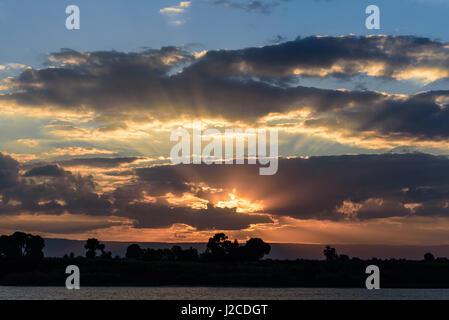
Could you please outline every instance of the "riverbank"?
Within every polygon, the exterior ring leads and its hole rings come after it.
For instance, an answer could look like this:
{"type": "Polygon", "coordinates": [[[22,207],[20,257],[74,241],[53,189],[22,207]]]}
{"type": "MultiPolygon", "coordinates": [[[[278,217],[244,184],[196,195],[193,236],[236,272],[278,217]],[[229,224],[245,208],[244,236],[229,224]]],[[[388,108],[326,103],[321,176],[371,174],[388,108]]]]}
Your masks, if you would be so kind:
{"type": "Polygon", "coordinates": [[[147,261],[124,259],[44,258],[37,262],[21,260],[0,262],[0,285],[9,286],[64,286],[66,277],[65,268],[69,265],[77,265],[80,269],[82,286],[178,286],[267,287],[322,287],[345,288],[365,288],[365,270],[368,265],[375,264],[380,268],[381,288],[449,288],[449,261],[372,260],[353,259],[346,261],[298,260],[291,261],[265,260],[254,262],[231,262],[221,263],[217,262],[147,261]]]}

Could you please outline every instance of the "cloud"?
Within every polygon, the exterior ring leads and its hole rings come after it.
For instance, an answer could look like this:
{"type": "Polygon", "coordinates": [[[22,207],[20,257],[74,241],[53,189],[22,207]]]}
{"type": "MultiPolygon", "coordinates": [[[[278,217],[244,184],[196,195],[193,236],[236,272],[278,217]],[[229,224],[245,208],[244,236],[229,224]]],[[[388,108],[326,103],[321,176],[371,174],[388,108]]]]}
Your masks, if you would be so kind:
{"type": "Polygon", "coordinates": [[[63,169],[55,165],[47,165],[45,166],[37,167],[33,168],[24,174],[24,177],[49,176],[54,177],[59,177],[64,175],[65,173],[63,169]]]}
{"type": "Polygon", "coordinates": [[[168,7],[164,8],[159,10],[160,13],[172,14],[176,14],[184,12],[186,8],[190,7],[191,3],[191,1],[181,1],[178,6],[168,7]]]}
{"type": "Polygon", "coordinates": [[[39,145],[39,141],[35,139],[17,139],[17,142],[25,145],[29,147],[35,147],[39,145]]]}
{"type": "MultiPolygon", "coordinates": [[[[0,154],[0,215],[13,216],[27,214],[52,215],[70,214],[97,217],[117,217],[135,228],[152,229],[168,228],[177,225],[186,225],[198,230],[248,230],[256,226],[267,229],[282,227],[289,219],[317,221],[358,222],[382,219],[400,218],[404,220],[411,218],[447,218],[449,214],[449,158],[418,153],[408,154],[390,154],[377,155],[354,155],[280,159],[278,173],[272,176],[259,176],[257,166],[251,165],[187,165],[146,167],[134,169],[133,178],[107,192],[96,191],[97,183],[93,177],[73,173],[53,164],[40,164],[23,171],[19,163],[10,157],[0,154]]],[[[106,167],[127,163],[133,159],[119,159],[115,161],[83,159],[73,159],[75,163],[106,167]]]]}
{"type": "Polygon", "coordinates": [[[137,228],[162,228],[169,227],[175,224],[186,224],[200,230],[237,230],[249,228],[252,224],[273,223],[270,217],[266,215],[239,213],[234,209],[226,208],[218,208],[210,205],[205,209],[193,209],[185,207],[171,207],[163,204],[137,203],[120,207],[118,214],[137,220],[137,224],[133,225],[137,228]]]}
{"type": "Polygon", "coordinates": [[[111,215],[111,203],[106,195],[100,195],[95,192],[95,182],[92,176],[88,176],[76,175],[55,165],[37,165],[21,175],[19,170],[21,165],[11,157],[0,154],[0,193],[1,197],[0,208],[0,214],[15,215],[22,213],[32,213],[61,214],[65,212],[76,214],[105,215],[111,215]]]}
{"type": "Polygon", "coordinates": [[[9,63],[5,65],[0,65],[0,71],[5,71],[18,70],[27,68],[27,66],[22,64],[16,63],[9,63]]]}
{"type": "Polygon", "coordinates": [[[180,15],[185,12],[186,9],[190,7],[191,3],[191,1],[181,1],[178,6],[175,6],[163,8],[159,10],[160,13],[168,16],[170,20],[169,21],[171,24],[176,25],[180,25],[184,23],[185,22],[184,20],[179,18],[180,15]]]}
{"type": "Polygon", "coordinates": [[[184,9],[176,7],[166,7],[168,8],[164,8],[159,11],[162,13],[180,13],[184,11],[184,9]]]}
{"type": "MultiPolygon", "coordinates": [[[[274,8],[280,5],[281,1],[254,0],[209,0],[209,2],[215,5],[221,5],[228,8],[243,10],[247,12],[259,12],[265,14],[270,14],[274,8]]],[[[285,2],[287,0],[281,0],[285,2]]]]}
{"type": "Polygon", "coordinates": [[[59,161],[57,162],[62,166],[72,167],[81,166],[93,167],[104,168],[115,168],[125,164],[130,164],[140,159],[140,157],[124,157],[120,158],[78,158],[59,161]]]}
{"type": "Polygon", "coordinates": [[[50,133],[57,135],[74,137],[80,137],[84,136],[88,134],[88,131],[82,128],[77,127],[69,124],[50,124],[45,126],[45,128],[49,128],[50,133]]]}
{"type": "Polygon", "coordinates": [[[268,213],[278,217],[290,217],[298,219],[345,220],[362,220],[392,217],[423,216],[447,216],[449,212],[449,161],[447,157],[422,154],[384,154],[376,155],[336,156],[287,159],[280,159],[278,174],[271,176],[259,176],[256,166],[246,165],[225,166],[215,165],[191,165],[145,168],[136,170],[142,185],[146,185],[147,190],[152,194],[152,188],[157,189],[161,176],[165,176],[165,192],[182,193],[186,191],[186,186],[198,185],[202,184],[223,191],[215,193],[199,188],[195,196],[216,202],[223,195],[235,189],[240,197],[262,202],[264,209],[258,212],[268,213]]]}
{"type": "Polygon", "coordinates": [[[4,190],[16,186],[18,183],[19,173],[18,166],[18,162],[9,156],[0,153],[0,190],[4,190]]]}
{"type": "MultiPolygon", "coordinates": [[[[92,176],[85,176],[67,171],[54,164],[42,165],[37,165],[20,175],[19,163],[10,157],[0,154],[0,214],[6,216],[14,216],[32,214],[56,216],[63,214],[104,217],[117,217],[137,228],[162,228],[171,226],[175,224],[187,224],[199,230],[224,229],[234,230],[249,228],[252,224],[269,223],[273,222],[267,215],[259,214],[250,214],[237,212],[235,208],[221,208],[208,204],[201,208],[196,209],[188,205],[180,198],[177,204],[172,204],[170,197],[163,193],[162,189],[151,189],[139,184],[133,185],[132,179],[126,187],[116,189],[112,194],[100,194],[95,191],[96,183],[92,176]],[[161,195],[153,201],[153,197],[148,201],[145,192],[161,195]]],[[[91,164],[95,166],[106,167],[136,160],[123,158],[115,160],[98,159],[73,159],[74,164],[91,164]]],[[[163,187],[165,176],[160,176],[158,180],[154,175],[152,182],[163,187]]],[[[101,226],[119,225],[119,222],[105,225],[102,221],[101,226]]],[[[172,185],[165,190],[170,190],[177,186],[172,185]]],[[[82,228],[94,227],[91,223],[82,228]]]]}
{"type": "MultiPolygon", "coordinates": [[[[181,225],[188,232],[203,232],[209,230],[231,230],[242,233],[270,230],[289,230],[288,236],[301,229],[301,224],[319,225],[323,220],[334,228],[331,239],[335,239],[342,224],[357,225],[357,235],[362,237],[363,227],[414,220],[412,230],[418,229],[421,221],[446,221],[449,211],[449,161],[447,157],[418,154],[355,155],[286,159],[280,159],[278,173],[273,176],[259,176],[258,166],[242,165],[228,166],[182,165],[153,166],[167,147],[162,135],[192,119],[202,119],[216,126],[267,127],[274,126],[282,129],[281,140],[303,135],[307,138],[317,135],[351,144],[367,143],[371,148],[382,148],[392,144],[448,146],[449,124],[449,90],[431,90],[409,95],[391,94],[366,90],[336,90],[299,86],[304,77],[348,79],[376,77],[393,81],[443,81],[449,72],[448,43],[410,36],[338,37],[311,37],[285,42],[282,38],[274,45],[236,50],[211,50],[196,54],[183,47],[166,47],[138,52],[99,51],[82,52],[66,49],[49,55],[48,67],[37,69],[28,68],[8,80],[9,91],[0,96],[0,103],[22,110],[59,119],[43,127],[47,136],[38,140],[13,138],[14,143],[37,148],[48,162],[23,164],[16,160],[33,155],[0,153],[0,215],[9,219],[9,227],[20,217],[53,217],[55,227],[44,229],[43,223],[36,227],[49,231],[63,230],[80,232],[98,227],[119,226],[161,230],[181,225]],[[128,148],[141,150],[158,140],[154,159],[139,157],[111,157],[128,148]],[[47,139],[50,137],[91,140],[101,137],[96,146],[66,146],[47,139]],[[64,228],[57,216],[92,217],[88,222],[64,228]],[[144,133],[131,142],[128,133],[144,133]],[[42,150],[49,141],[54,149],[42,150]],[[111,217],[119,217],[119,222],[109,223],[111,217]],[[73,114],[80,117],[62,121],[73,114]],[[89,155],[95,158],[79,158],[89,155]]],[[[319,241],[310,234],[310,241],[319,241]]]]}
{"type": "Polygon", "coordinates": [[[436,91],[417,94],[401,98],[393,97],[383,97],[379,95],[371,103],[359,101],[359,105],[338,110],[330,110],[327,113],[305,121],[305,126],[311,128],[324,128],[330,132],[341,128],[341,124],[345,123],[345,130],[354,136],[356,132],[376,135],[380,138],[393,139],[409,139],[417,141],[426,141],[437,142],[446,140],[448,136],[449,122],[448,104],[445,100],[449,97],[449,91],[436,91]]]}
{"type": "Polygon", "coordinates": [[[12,216],[2,216],[0,224],[0,229],[4,232],[13,232],[17,230],[21,230],[25,232],[36,232],[40,234],[52,234],[67,235],[84,232],[90,232],[99,229],[109,228],[115,226],[121,226],[129,224],[128,220],[121,218],[98,217],[83,215],[72,215],[68,214],[56,215],[30,214],[22,214],[24,215],[12,216]]]}
{"type": "Polygon", "coordinates": [[[364,74],[371,76],[390,78],[398,80],[413,79],[422,79],[429,82],[444,78],[449,77],[449,48],[446,43],[413,36],[395,36],[377,35],[375,36],[343,36],[339,37],[323,36],[313,36],[309,37],[258,48],[248,48],[237,50],[229,50],[211,51],[197,64],[193,68],[198,69],[203,73],[211,73],[223,76],[235,76],[245,73],[255,76],[266,78],[288,78],[299,75],[308,76],[330,76],[347,77],[364,74]]]}
{"type": "MultiPolygon", "coordinates": [[[[211,50],[200,56],[177,47],[165,47],[136,53],[108,52],[78,52],[66,49],[51,55],[49,60],[59,65],[38,70],[27,69],[11,81],[16,89],[0,97],[0,101],[14,103],[27,108],[47,108],[57,112],[87,112],[95,114],[94,120],[103,124],[102,130],[117,128],[129,128],[130,123],[150,123],[190,118],[218,119],[258,126],[274,125],[284,130],[316,134],[345,143],[365,143],[370,148],[414,143],[445,144],[448,137],[447,118],[449,90],[430,91],[409,95],[395,95],[365,90],[356,91],[321,89],[301,86],[294,82],[297,76],[346,77],[365,75],[396,79],[418,79],[423,76],[429,80],[449,76],[449,51],[447,43],[411,36],[344,36],[339,37],[310,37],[268,46],[235,50],[211,50]],[[274,114],[289,119],[289,124],[266,120],[274,114]]],[[[74,132],[73,125],[50,127],[54,130],[74,132]]]]}
{"type": "Polygon", "coordinates": [[[52,151],[46,152],[43,156],[50,157],[71,156],[91,155],[98,154],[113,154],[117,153],[117,152],[109,150],[96,148],[92,147],[65,147],[63,148],[57,148],[52,151]]]}

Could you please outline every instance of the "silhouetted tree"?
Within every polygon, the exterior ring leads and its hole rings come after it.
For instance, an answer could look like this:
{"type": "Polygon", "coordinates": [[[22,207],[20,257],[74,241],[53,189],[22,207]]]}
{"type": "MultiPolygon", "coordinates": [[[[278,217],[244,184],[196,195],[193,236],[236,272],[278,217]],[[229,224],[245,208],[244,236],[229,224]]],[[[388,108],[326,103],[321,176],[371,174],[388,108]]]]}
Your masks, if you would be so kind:
{"type": "Polygon", "coordinates": [[[210,238],[206,247],[206,250],[203,255],[206,259],[210,260],[221,261],[227,260],[233,255],[233,251],[238,248],[238,243],[229,241],[227,236],[223,233],[219,233],[210,238]]]}
{"type": "Polygon", "coordinates": [[[130,244],[132,245],[128,246],[126,253],[126,258],[129,259],[142,259],[144,255],[144,250],[137,244],[130,244]]]}
{"type": "Polygon", "coordinates": [[[172,250],[165,248],[167,249],[154,249],[148,248],[150,249],[145,250],[144,254],[143,259],[147,261],[169,261],[174,260],[174,255],[172,251],[172,250]]]}
{"type": "Polygon", "coordinates": [[[10,258],[15,258],[20,257],[22,256],[20,251],[18,247],[14,242],[11,236],[2,235],[0,238],[0,255],[1,257],[10,258]]]}
{"type": "Polygon", "coordinates": [[[149,249],[144,250],[144,252],[143,259],[146,261],[153,261],[162,260],[162,250],[160,250],[148,248],[149,249]]]}
{"type": "Polygon", "coordinates": [[[15,254],[18,258],[19,257],[25,256],[25,252],[27,240],[27,234],[22,232],[15,232],[14,234],[10,236],[10,238],[15,249],[15,254]]]}
{"type": "Polygon", "coordinates": [[[233,243],[229,242],[227,246],[227,260],[233,261],[237,261],[244,260],[245,254],[243,249],[244,248],[240,246],[236,238],[233,243]]]}
{"type": "Polygon", "coordinates": [[[25,256],[34,259],[42,259],[44,255],[43,254],[43,248],[45,247],[45,243],[44,239],[37,235],[35,236],[28,234],[27,236],[25,250],[25,256]]]}
{"type": "Polygon", "coordinates": [[[13,258],[20,258],[24,257],[37,260],[43,258],[43,248],[45,247],[45,243],[44,239],[37,235],[33,235],[20,232],[16,232],[9,236],[4,235],[0,237],[0,257],[13,258]]]}
{"type": "Polygon", "coordinates": [[[183,250],[181,260],[188,261],[196,261],[199,259],[199,255],[197,249],[190,247],[189,249],[183,250]]]}
{"type": "Polygon", "coordinates": [[[424,260],[427,261],[434,261],[435,259],[434,255],[432,253],[428,252],[424,254],[424,260]]]}
{"type": "Polygon", "coordinates": [[[271,247],[269,244],[265,243],[262,239],[258,238],[250,238],[246,243],[243,249],[244,256],[242,257],[244,260],[248,260],[255,261],[261,259],[265,255],[270,253],[271,247]]]}
{"type": "Polygon", "coordinates": [[[328,245],[327,245],[324,250],[323,252],[326,258],[326,260],[331,261],[339,259],[335,248],[333,248],[328,245]]]}
{"type": "Polygon", "coordinates": [[[174,260],[183,261],[194,261],[198,260],[198,254],[197,250],[191,247],[188,249],[184,250],[179,246],[173,246],[171,250],[173,255],[174,260]]]}
{"type": "Polygon", "coordinates": [[[162,249],[161,252],[162,260],[169,261],[170,261],[174,260],[174,255],[171,249],[165,248],[166,249],[162,249]]]}
{"type": "Polygon", "coordinates": [[[112,259],[112,252],[110,251],[105,251],[103,250],[100,256],[103,259],[112,259]]]}
{"type": "Polygon", "coordinates": [[[134,247],[129,246],[128,248],[126,257],[128,258],[138,256],[141,252],[141,258],[146,261],[194,261],[198,260],[199,256],[197,250],[191,247],[188,249],[184,250],[179,246],[174,246],[170,249],[155,249],[149,248],[145,250],[138,247],[132,246],[134,247]]]}
{"type": "Polygon", "coordinates": [[[173,246],[171,250],[174,258],[174,260],[180,260],[180,256],[182,255],[182,251],[183,251],[181,247],[177,245],[175,246],[173,246]]]}
{"type": "Polygon", "coordinates": [[[97,254],[96,250],[100,250],[103,256],[105,255],[104,248],[105,250],[105,245],[100,243],[97,239],[93,238],[89,238],[86,242],[85,246],[84,246],[87,251],[86,252],[86,257],[89,258],[95,258],[97,254]]]}
{"type": "Polygon", "coordinates": [[[224,233],[218,233],[209,239],[206,249],[202,256],[205,260],[220,261],[246,261],[244,260],[255,261],[261,259],[265,255],[270,253],[271,246],[259,238],[253,238],[248,240],[244,246],[240,246],[237,240],[231,241],[228,238],[224,233]]]}
{"type": "Polygon", "coordinates": [[[349,256],[345,254],[342,254],[338,256],[338,259],[341,261],[348,261],[350,260],[349,256]]]}

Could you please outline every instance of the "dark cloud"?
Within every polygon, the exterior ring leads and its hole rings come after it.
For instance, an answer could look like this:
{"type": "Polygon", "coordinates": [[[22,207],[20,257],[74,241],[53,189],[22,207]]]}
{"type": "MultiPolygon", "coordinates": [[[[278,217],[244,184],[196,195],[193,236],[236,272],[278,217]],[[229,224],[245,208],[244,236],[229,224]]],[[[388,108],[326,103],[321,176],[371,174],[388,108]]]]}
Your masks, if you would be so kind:
{"type": "Polygon", "coordinates": [[[285,90],[255,81],[242,82],[229,79],[207,78],[190,74],[184,74],[170,76],[154,73],[152,69],[143,68],[135,72],[131,70],[124,72],[125,66],[118,66],[114,63],[113,67],[99,64],[95,69],[105,68],[100,73],[87,67],[72,66],[68,68],[55,68],[39,70],[28,70],[17,79],[17,84],[22,89],[8,95],[3,96],[3,99],[13,99],[18,103],[30,106],[52,105],[64,109],[76,110],[85,106],[95,110],[102,121],[116,121],[120,122],[127,119],[129,113],[142,113],[140,117],[151,116],[163,119],[172,119],[174,115],[206,116],[217,117],[222,116],[229,119],[248,118],[254,119],[277,109],[281,111],[300,106],[302,94],[306,98],[311,96],[312,92],[305,88],[285,90]],[[36,88],[35,83],[41,83],[40,88],[36,88]],[[235,112],[240,109],[240,115],[235,112]]]}
{"type": "MultiPolygon", "coordinates": [[[[128,84],[141,81],[134,77],[127,79],[127,87],[120,84],[126,76],[114,77],[107,74],[95,80],[96,84],[88,89],[76,79],[66,79],[73,91],[66,94],[60,90],[59,83],[54,85],[47,83],[47,92],[35,92],[35,90],[13,94],[21,103],[34,104],[46,103],[64,106],[66,102],[70,102],[74,108],[86,104],[102,114],[104,118],[110,117],[120,122],[124,104],[128,104],[127,112],[146,111],[160,118],[172,117],[174,112],[192,116],[220,116],[233,120],[241,120],[252,121],[271,112],[286,112],[307,107],[314,111],[315,120],[305,123],[310,126],[334,126],[333,121],[346,117],[347,127],[357,131],[369,131],[376,130],[383,134],[404,134],[415,135],[414,128],[422,130],[423,138],[432,137],[436,134],[446,135],[447,131],[444,125],[445,110],[436,105],[437,95],[413,96],[407,99],[398,99],[375,92],[363,91],[348,92],[304,87],[282,88],[255,81],[237,81],[230,79],[199,77],[192,75],[190,70],[185,75],[159,78],[148,75],[148,82],[137,84],[134,88],[128,84]],[[382,121],[388,116],[388,109],[394,110],[398,120],[394,122],[382,121]],[[410,111],[421,113],[414,117],[408,117],[407,121],[400,122],[410,111]],[[421,127],[421,121],[427,119],[435,121],[421,127]],[[48,96],[48,101],[40,101],[44,96],[48,96]],[[172,105],[175,109],[167,109],[166,105],[172,105]],[[198,92],[200,95],[192,95],[191,92],[198,92]],[[425,131],[431,127],[433,132],[425,131]],[[378,122],[370,121],[374,117],[378,122]],[[443,117],[440,121],[439,114],[443,117]],[[72,96],[71,100],[66,98],[72,96]]],[[[36,73],[35,77],[40,78],[42,71],[28,70],[36,73]]],[[[51,73],[56,69],[47,69],[51,73]]],[[[45,80],[36,79],[40,83],[45,80]]],[[[442,96],[448,93],[440,92],[442,96]]],[[[342,122],[338,120],[337,127],[342,122]]]]}
{"type": "Polygon", "coordinates": [[[135,53],[109,52],[97,52],[81,53],[67,49],[51,55],[49,60],[57,66],[38,70],[28,69],[11,81],[14,89],[0,97],[1,100],[11,100],[24,106],[37,107],[47,106],[54,108],[79,110],[87,108],[96,112],[96,121],[105,124],[100,130],[113,130],[117,128],[126,128],[125,120],[149,121],[153,119],[167,120],[184,116],[195,118],[211,117],[253,123],[262,117],[274,112],[284,113],[297,110],[307,110],[312,111],[304,125],[313,128],[322,128],[330,132],[344,129],[346,135],[357,136],[361,133],[384,139],[395,139],[442,140],[448,137],[448,127],[447,104],[449,91],[433,91],[407,96],[393,96],[371,91],[347,91],[320,89],[292,85],[291,81],[296,69],[301,75],[312,75],[319,70],[327,70],[324,74],[338,76],[352,76],[366,73],[379,64],[378,75],[384,77],[398,77],[418,68],[420,74],[449,72],[449,50],[445,43],[411,36],[370,36],[365,37],[345,36],[341,37],[311,37],[269,46],[236,50],[213,50],[199,58],[181,48],[167,47],[135,53]]]}
{"type": "Polygon", "coordinates": [[[164,204],[138,203],[119,207],[119,214],[136,220],[137,222],[134,226],[138,228],[160,228],[169,227],[174,224],[187,224],[199,230],[234,230],[247,229],[251,224],[270,223],[274,222],[266,215],[238,213],[235,208],[219,208],[208,205],[207,209],[193,209],[186,207],[175,207],[164,204]]]}
{"type": "MultiPolygon", "coordinates": [[[[239,196],[256,201],[264,201],[266,205],[265,212],[279,216],[287,216],[303,219],[327,219],[336,220],[355,217],[362,219],[413,215],[436,216],[449,214],[449,158],[420,154],[386,154],[374,155],[313,157],[309,159],[280,159],[278,174],[271,176],[259,176],[257,166],[245,165],[226,166],[220,165],[187,165],[141,169],[137,172],[143,181],[151,182],[151,176],[167,171],[172,171],[170,180],[172,188],[171,192],[180,192],[179,185],[172,181],[196,183],[203,183],[211,187],[224,189],[225,194],[236,188],[239,196]]],[[[208,199],[207,190],[197,194],[208,199]]]]}
{"type": "Polygon", "coordinates": [[[19,221],[15,220],[10,220],[5,223],[4,218],[0,223],[1,230],[11,230],[11,233],[20,230],[24,232],[37,233],[71,234],[88,232],[115,226],[122,226],[125,221],[112,221],[107,218],[102,219],[89,217],[83,217],[83,219],[70,219],[74,217],[60,216],[62,217],[53,217],[52,219],[40,220],[35,218],[21,219],[19,221]]]}
{"type": "Polygon", "coordinates": [[[0,209],[0,214],[18,214],[24,212],[51,214],[61,214],[65,212],[79,214],[83,213],[93,215],[111,215],[111,203],[107,196],[99,194],[95,191],[96,185],[92,176],[83,176],[79,174],[73,174],[55,165],[39,165],[29,170],[21,176],[19,173],[19,163],[10,157],[0,153],[0,186],[4,186],[0,189],[1,198],[0,209]]]}
{"type": "MultiPolygon", "coordinates": [[[[84,214],[90,216],[118,216],[135,220],[135,227],[142,228],[157,228],[168,227],[176,223],[187,224],[201,230],[208,229],[225,229],[234,230],[246,228],[253,224],[274,222],[267,216],[258,214],[251,215],[238,212],[234,209],[220,208],[210,205],[202,209],[193,209],[187,206],[180,206],[174,207],[161,197],[154,203],[143,202],[145,194],[155,197],[163,196],[170,192],[179,195],[190,190],[185,181],[177,181],[178,176],[163,168],[154,172],[147,172],[141,171],[138,181],[131,180],[128,185],[118,188],[111,194],[102,194],[96,191],[96,184],[92,176],[85,176],[67,171],[56,165],[37,165],[27,171],[21,176],[19,172],[19,163],[10,157],[0,153],[0,192],[1,196],[0,207],[0,214],[7,215],[16,215],[22,213],[57,214],[67,213],[74,214],[84,214]]],[[[129,158],[118,158],[118,160],[94,158],[93,164],[104,167],[132,162],[136,159],[129,158]]],[[[73,230],[77,228],[84,230],[91,230],[95,224],[89,222],[74,229],[61,226],[61,230],[73,230]]],[[[109,226],[121,224],[119,222],[109,223],[101,221],[95,223],[99,226],[109,226]]],[[[93,159],[71,159],[75,161],[93,159]]],[[[84,165],[93,163],[81,161],[84,165]]]]}
{"type": "Polygon", "coordinates": [[[287,38],[283,36],[278,34],[278,35],[275,36],[270,40],[269,41],[270,44],[279,44],[279,43],[287,41],[287,38]]]}
{"type": "Polygon", "coordinates": [[[291,78],[296,68],[297,74],[306,75],[316,75],[316,71],[321,69],[328,70],[325,75],[344,76],[352,76],[366,73],[373,64],[380,65],[377,76],[390,78],[397,77],[399,73],[417,67],[425,69],[432,68],[437,68],[445,71],[449,71],[449,50],[445,43],[415,36],[380,36],[374,36],[308,37],[273,45],[261,47],[253,47],[236,50],[226,50],[210,51],[197,63],[187,68],[203,74],[211,74],[223,76],[234,76],[246,74],[263,78],[291,78]]]}
{"type": "Polygon", "coordinates": [[[344,129],[353,133],[362,132],[373,134],[388,139],[406,138],[431,141],[443,141],[447,139],[449,135],[449,104],[436,102],[440,93],[442,97],[449,96],[449,91],[442,91],[432,94],[425,93],[415,95],[402,99],[384,99],[380,98],[372,104],[359,105],[339,110],[332,110],[313,119],[304,121],[307,127],[322,127],[326,128],[330,131],[339,130],[344,124],[344,129]]]}
{"type": "MultiPolygon", "coordinates": [[[[191,53],[180,47],[171,46],[167,46],[159,49],[147,49],[138,53],[134,52],[126,53],[114,51],[99,51],[87,53],[82,53],[69,49],[63,49],[59,52],[54,53],[50,55],[48,64],[59,63],[63,66],[68,65],[78,65],[82,69],[89,73],[93,70],[100,72],[105,71],[105,66],[109,68],[111,72],[122,71],[126,74],[132,72],[140,72],[143,66],[145,71],[151,70],[156,73],[164,74],[175,66],[193,60],[191,53]]],[[[47,75],[51,78],[51,73],[47,75]]],[[[24,76],[24,80],[28,79],[24,76]]]]}
{"type": "Polygon", "coordinates": [[[102,194],[95,191],[95,182],[91,176],[75,175],[68,171],[62,171],[60,175],[51,174],[50,166],[37,166],[34,174],[25,174],[20,177],[18,163],[8,156],[0,155],[0,169],[2,182],[0,213],[9,215],[24,212],[46,214],[68,213],[95,216],[117,216],[133,220],[136,228],[162,228],[177,224],[187,224],[200,230],[219,229],[237,230],[246,228],[253,224],[273,223],[272,217],[291,217],[301,219],[339,220],[350,219],[366,219],[412,216],[449,216],[449,157],[423,154],[392,154],[379,155],[325,156],[306,159],[280,159],[278,173],[272,176],[260,176],[257,165],[193,165],[159,166],[134,170],[134,178],[110,193],[102,194]],[[263,204],[264,209],[251,214],[238,211],[234,208],[224,208],[213,206],[219,201],[226,201],[235,188],[236,197],[263,204]],[[170,196],[181,198],[188,193],[204,205],[196,208],[182,201],[177,204],[170,203],[170,196]]]}
{"type": "Polygon", "coordinates": [[[0,191],[9,188],[16,186],[18,183],[19,171],[18,166],[18,162],[9,156],[0,153],[0,191]]]}
{"type": "Polygon", "coordinates": [[[56,165],[47,165],[45,166],[37,167],[33,168],[24,174],[25,177],[42,176],[46,176],[59,177],[64,175],[65,174],[64,169],[63,169],[56,165]]]}
{"type": "Polygon", "coordinates": [[[145,202],[145,196],[160,197],[170,193],[177,196],[182,196],[184,193],[193,191],[188,184],[189,181],[182,178],[176,170],[172,170],[171,166],[162,166],[155,170],[136,169],[137,180],[130,183],[115,190],[113,194],[115,211],[115,215],[121,216],[133,219],[136,221],[135,227],[142,228],[157,228],[168,227],[174,224],[187,224],[200,230],[211,229],[234,230],[248,228],[251,224],[266,223],[274,222],[266,215],[254,214],[253,215],[236,212],[236,208],[221,208],[215,207],[210,204],[206,208],[200,209],[193,209],[185,205],[181,206],[174,206],[169,203],[163,198],[158,198],[153,202],[145,202]]]}
{"type": "Polygon", "coordinates": [[[217,5],[222,5],[228,8],[238,9],[243,10],[249,12],[259,12],[265,14],[270,14],[274,8],[280,5],[282,1],[286,2],[287,0],[275,1],[271,0],[206,0],[210,3],[217,5]]]}

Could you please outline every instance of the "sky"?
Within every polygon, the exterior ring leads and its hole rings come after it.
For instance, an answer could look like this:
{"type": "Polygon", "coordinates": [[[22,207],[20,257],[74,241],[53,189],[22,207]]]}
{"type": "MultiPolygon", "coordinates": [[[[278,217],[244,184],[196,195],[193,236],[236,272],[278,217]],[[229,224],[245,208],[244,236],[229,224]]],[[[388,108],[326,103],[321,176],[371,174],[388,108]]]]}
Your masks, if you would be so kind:
{"type": "Polygon", "coordinates": [[[0,1],[0,233],[4,234],[19,230],[51,237],[85,240],[88,236],[110,241],[202,242],[218,231],[242,241],[259,236],[270,243],[436,245],[449,244],[449,111],[449,30],[447,22],[449,1],[271,0],[118,1],[0,1]],[[191,132],[193,121],[201,121],[203,129],[279,130],[279,166],[275,175],[259,175],[259,167],[251,164],[172,164],[170,153],[174,144],[169,135],[180,127],[191,132]],[[373,3],[380,8],[380,29],[367,29],[365,8],[373,3]],[[65,23],[69,4],[80,8],[80,30],[68,30],[65,23]]]}

